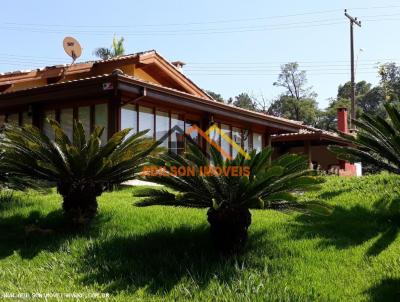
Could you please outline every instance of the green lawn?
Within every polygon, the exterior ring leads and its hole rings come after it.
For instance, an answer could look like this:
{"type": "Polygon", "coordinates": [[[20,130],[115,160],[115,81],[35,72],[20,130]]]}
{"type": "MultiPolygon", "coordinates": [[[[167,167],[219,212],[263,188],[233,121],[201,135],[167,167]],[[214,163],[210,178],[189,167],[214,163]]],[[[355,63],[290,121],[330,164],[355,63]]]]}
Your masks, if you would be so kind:
{"type": "MultiPolygon", "coordinates": [[[[244,255],[224,260],[214,253],[209,241],[205,210],[160,207],[140,208],[133,207],[132,188],[104,194],[100,199],[100,214],[90,228],[80,233],[73,234],[64,227],[60,207],[60,197],[54,193],[44,194],[35,192],[16,193],[14,202],[3,202],[0,206],[0,295],[6,293],[78,293],[82,294],[109,293],[111,301],[168,300],[238,301],[359,301],[378,300],[383,301],[400,300],[400,240],[396,226],[400,226],[400,177],[382,175],[359,178],[347,178],[329,177],[321,190],[305,194],[302,198],[323,200],[335,207],[330,217],[312,217],[300,214],[269,211],[253,211],[253,223],[250,228],[250,240],[244,255]],[[40,226],[43,231],[35,231],[30,225],[40,226]]],[[[94,301],[86,296],[83,300],[94,301]]]]}

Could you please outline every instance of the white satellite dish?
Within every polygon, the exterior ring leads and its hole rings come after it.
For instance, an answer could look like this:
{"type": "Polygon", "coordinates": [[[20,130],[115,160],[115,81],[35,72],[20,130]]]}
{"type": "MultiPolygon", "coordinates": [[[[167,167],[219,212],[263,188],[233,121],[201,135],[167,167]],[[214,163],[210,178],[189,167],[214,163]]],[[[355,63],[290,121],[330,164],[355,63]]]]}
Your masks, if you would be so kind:
{"type": "Polygon", "coordinates": [[[65,52],[73,59],[73,63],[77,58],[81,57],[82,49],[79,43],[75,38],[71,37],[65,37],[63,41],[63,45],[65,52]]]}

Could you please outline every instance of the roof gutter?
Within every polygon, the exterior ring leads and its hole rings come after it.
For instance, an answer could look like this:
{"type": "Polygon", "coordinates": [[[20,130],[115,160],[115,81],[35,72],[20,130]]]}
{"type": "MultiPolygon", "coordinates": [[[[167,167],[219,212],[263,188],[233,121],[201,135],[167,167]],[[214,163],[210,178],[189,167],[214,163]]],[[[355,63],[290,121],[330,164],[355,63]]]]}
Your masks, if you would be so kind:
{"type": "Polygon", "coordinates": [[[289,132],[298,132],[299,128],[304,128],[304,126],[296,123],[289,123],[267,116],[262,116],[258,114],[242,110],[239,108],[235,108],[212,101],[207,100],[175,91],[167,90],[163,88],[137,81],[128,77],[119,76],[118,89],[130,93],[137,94],[141,94],[141,87],[145,87],[147,90],[147,97],[155,99],[169,104],[182,106],[183,102],[189,105],[187,106],[194,109],[200,110],[230,118],[240,119],[242,121],[270,127],[289,132]]]}

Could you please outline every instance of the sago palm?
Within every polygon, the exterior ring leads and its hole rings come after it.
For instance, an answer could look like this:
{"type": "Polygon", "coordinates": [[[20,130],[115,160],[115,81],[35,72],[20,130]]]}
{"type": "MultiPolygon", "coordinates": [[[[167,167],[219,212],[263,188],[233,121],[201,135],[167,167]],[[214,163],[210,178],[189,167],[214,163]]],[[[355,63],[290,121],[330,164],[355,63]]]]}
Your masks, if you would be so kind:
{"type": "Polygon", "coordinates": [[[154,142],[144,137],[145,131],[126,137],[131,129],[125,129],[113,135],[103,146],[100,139],[105,127],[96,127],[90,136],[86,137],[84,129],[80,122],[74,121],[72,142],[57,122],[53,120],[49,120],[55,135],[54,141],[42,134],[38,128],[29,125],[22,127],[7,125],[3,131],[0,146],[4,153],[1,166],[14,177],[34,182],[39,181],[45,182],[49,186],[56,186],[58,191],[63,196],[63,208],[68,217],[76,224],[83,224],[95,216],[98,206],[96,198],[113,185],[135,178],[140,170],[147,155],[157,148],[154,142]]]}
{"type": "Polygon", "coordinates": [[[378,115],[362,114],[359,120],[353,120],[354,125],[357,126],[357,134],[355,135],[340,133],[341,136],[346,139],[351,144],[348,146],[329,146],[330,150],[338,154],[339,159],[347,160],[351,162],[361,162],[364,164],[370,164],[381,169],[386,170],[393,173],[400,174],[400,111],[393,105],[388,103],[384,105],[389,118],[388,121],[378,115]]]}
{"type": "Polygon", "coordinates": [[[319,182],[308,168],[307,160],[302,156],[291,154],[287,154],[270,163],[272,148],[267,148],[258,153],[254,150],[250,155],[250,159],[245,159],[240,153],[234,160],[224,160],[219,152],[212,147],[210,159],[195,145],[189,145],[189,149],[185,156],[181,156],[171,153],[151,158],[152,164],[156,167],[162,167],[159,171],[148,169],[144,179],[163,185],[173,191],[158,189],[145,189],[141,191],[136,191],[135,196],[141,198],[137,206],[164,205],[204,208],[208,208],[208,220],[211,226],[211,233],[217,248],[224,252],[235,252],[242,248],[247,239],[247,230],[251,222],[251,216],[249,208],[299,207],[293,192],[307,189],[319,182]],[[182,174],[176,173],[171,167],[185,167],[189,170],[193,169],[194,173],[182,174]],[[205,169],[211,168],[212,174],[205,174],[205,169]]]}
{"type": "Polygon", "coordinates": [[[0,190],[7,189],[18,190],[22,190],[30,186],[34,186],[35,184],[36,183],[29,182],[22,178],[14,176],[15,175],[10,174],[7,167],[5,166],[4,165],[4,152],[0,152],[0,190]]]}

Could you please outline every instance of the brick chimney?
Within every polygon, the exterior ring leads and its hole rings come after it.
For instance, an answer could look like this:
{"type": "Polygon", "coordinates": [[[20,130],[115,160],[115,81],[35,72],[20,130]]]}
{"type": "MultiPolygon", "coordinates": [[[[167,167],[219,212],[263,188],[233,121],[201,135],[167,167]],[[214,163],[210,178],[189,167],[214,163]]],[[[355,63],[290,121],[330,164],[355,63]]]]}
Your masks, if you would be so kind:
{"type": "Polygon", "coordinates": [[[175,61],[170,63],[175,66],[178,70],[182,72],[183,71],[183,67],[187,64],[181,61],[175,61]]]}
{"type": "Polygon", "coordinates": [[[347,112],[347,108],[343,107],[341,107],[337,109],[337,126],[338,130],[345,133],[349,133],[347,117],[348,113],[347,112]]]}
{"type": "MultiPolygon", "coordinates": [[[[339,131],[345,133],[349,133],[347,115],[348,115],[347,108],[343,107],[341,107],[337,109],[337,127],[339,131]]],[[[340,168],[339,173],[339,175],[344,176],[355,176],[356,174],[356,170],[355,165],[348,162],[349,161],[340,160],[339,163],[340,168]]]]}

